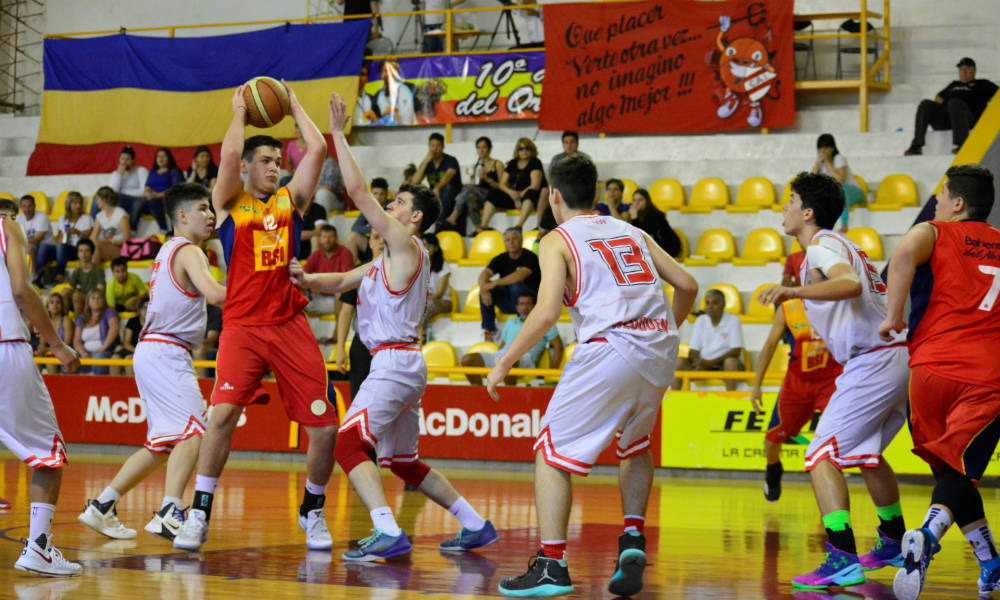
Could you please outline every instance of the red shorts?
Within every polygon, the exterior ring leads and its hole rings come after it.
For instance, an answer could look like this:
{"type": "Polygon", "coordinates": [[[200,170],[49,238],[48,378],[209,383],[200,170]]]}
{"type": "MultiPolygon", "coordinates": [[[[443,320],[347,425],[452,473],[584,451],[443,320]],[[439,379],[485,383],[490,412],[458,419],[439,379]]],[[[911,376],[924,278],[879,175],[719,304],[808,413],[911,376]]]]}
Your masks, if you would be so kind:
{"type": "Polygon", "coordinates": [[[958,382],[937,376],[923,366],[916,366],[911,370],[910,387],[910,411],[911,433],[914,445],[913,452],[935,469],[947,465],[974,480],[980,480],[1000,438],[1000,390],[958,382]]]}
{"type": "Polygon", "coordinates": [[[245,406],[255,403],[267,403],[270,399],[261,386],[261,379],[269,368],[274,373],[285,410],[289,418],[307,427],[323,427],[337,424],[336,410],[327,400],[327,375],[323,358],[305,315],[300,313],[289,321],[275,325],[239,325],[225,324],[219,339],[216,380],[211,399],[212,405],[222,403],[245,406]]]}
{"type": "Polygon", "coordinates": [[[815,412],[824,410],[836,387],[836,375],[819,378],[813,377],[790,369],[787,373],[779,393],[775,411],[778,417],[778,423],[766,432],[765,439],[779,445],[798,435],[802,427],[811,421],[815,412]]]}

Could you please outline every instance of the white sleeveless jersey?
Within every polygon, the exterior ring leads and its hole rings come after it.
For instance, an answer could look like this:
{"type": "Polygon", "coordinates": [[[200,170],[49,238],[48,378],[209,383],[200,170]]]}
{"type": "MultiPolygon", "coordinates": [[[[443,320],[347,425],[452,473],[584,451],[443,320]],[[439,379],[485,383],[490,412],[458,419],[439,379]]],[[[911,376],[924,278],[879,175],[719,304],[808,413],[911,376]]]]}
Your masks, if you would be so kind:
{"type": "Polygon", "coordinates": [[[605,338],[624,360],[653,385],[664,386],[672,381],[678,346],[678,329],[641,230],[616,218],[585,214],[575,216],[555,229],[569,246],[575,265],[576,281],[574,290],[565,290],[564,303],[569,309],[578,342],[586,342],[595,338],[605,338]]]}
{"type": "Polygon", "coordinates": [[[892,342],[881,341],[877,332],[878,326],[887,316],[887,289],[878,272],[864,251],[853,242],[844,236],[829,230],[822,230],[816,233],[806,252],[806,258],[800,268],[800,280],[803,284],[814,283],[809,278],[809,269],[818,268],[826,277],[830,268],[839,263],[846,263],[854,269],[862,286],[862,295],[851,299],[838,301],[821,301],[803,300],[808,320],[815,330],[822,338],[833,356],[839,363],[844,364],[852,357],[881,348],[905,343],[907,334],[906,330],[895,335],[892,342]]]}
{"type": "MultiPolygon", "coordinates": [[[[4,228],[5,218],[0,218],[0,342],[6,342],[19,340],[27,342],[30,336],[13,295],[10,274],[6,265],[7,250],[7,240],[4,228]]],[[[12,219],[11,223],[17,226],[12,219]]]]}
{"type": "Polygon", "coordinates": [[[429,257],[420,239],[412,236],[418,248],[418,264],[415,272],[404,289],[397,291],[390,290],[384,268],[385,252],[375,260],[359,286],[357,310],[359,335],[366,347],[372,350],[388,344],[415,343],[419,338],[419,328],[424,319],[428,299],[429,257]]]}
{"type": "Polygon", "coordinates": [[[177,251],[193,242],[177,235],[163,245],[156,256],[151,270],[150,289],[150,300],[147,310],[146,325],[141,334],[140,341],[156,341],[177,344],[190,350],[199,346],[204,338],[207,320],[206,301],[201,294],[193,293],[183,288],[174,276],[172,269],[172,261],[177,251]]]}

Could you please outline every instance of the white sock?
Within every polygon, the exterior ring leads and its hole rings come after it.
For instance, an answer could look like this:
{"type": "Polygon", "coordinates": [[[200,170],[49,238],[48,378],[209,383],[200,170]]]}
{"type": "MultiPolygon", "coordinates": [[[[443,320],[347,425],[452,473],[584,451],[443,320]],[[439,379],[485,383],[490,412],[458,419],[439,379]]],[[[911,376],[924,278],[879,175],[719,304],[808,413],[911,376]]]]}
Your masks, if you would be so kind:
{"type": "Polygon", "coordinates": [[[312,482],[307,478],[305,485],[305,490],[311,494],[318,495],[324,495],[325,493],[326,485],[321,486],[312,482]]]}
{"type": "Polygon", "coordinates": [[[218,483],[218,477],[209,477],[198,474],[196,475],[195,490],[205,492],[210,494],[214,494],[218,483]]]}
{"type": "Polygon", "coordinates": [[[104,489],[104,490],[96,500],[101,504],[105,504],[110,501],[111,502],[116,502],[120,500],[121,494],[109,486],[104,489]]]}
{"type": "Polygon", "coordinates": [[[399,535],[402,530],[398,525],[390,508],[387,506],[374,509],[370,513],[374,527],[381,530],[387,534],[394,537],[399,535]]]}
{"type": "Polygon", "coordinates": [[[32,502],[30,505],[29,539],[33,541],[37,540],[39,536],[43,534],[47,537],[51,534],[51,526],[55,509],[55,505],[46,503],[32,502]]]}
{"type": "Polygon", "coordinates": [[[182,499],[175,497],[165,496],[162,501],[160,510],[169,504],[173,504],[177,507],[182,507],[182,499]]]}
{"type": "Polygon", "coordinates": [[[997,551],[988,524],[985,524],[963,534],[969,542],[977,558],[981,562],[987,562],[997,556],[997,551]]]}
{"type": "Polygon", "coordinates": [[[455,515],[465,529],[472,531],[478,531],[484,526],[485,521],[471,506],[464,497],[460,497],[448,510],[451,514],[455,515]]]}
{"type": "Polygon", "coordinates": [[[928,529],[934,535],[938,543],[954,521],[948,511],[937,506],[932,505],[927,512],[922,528],[928,529]]]}

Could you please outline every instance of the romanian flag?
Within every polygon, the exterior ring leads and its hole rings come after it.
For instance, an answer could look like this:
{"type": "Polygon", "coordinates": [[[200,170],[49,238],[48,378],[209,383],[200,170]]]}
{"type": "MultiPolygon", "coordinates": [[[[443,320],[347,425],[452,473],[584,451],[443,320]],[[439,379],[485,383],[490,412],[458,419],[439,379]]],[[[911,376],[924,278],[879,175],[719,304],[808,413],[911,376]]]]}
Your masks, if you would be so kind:
{"type": "MultiPolygon", "coordinates": [[[[28,175],[111,172],[116,166],[121,148],[128,143],[135,149],[137,164],[151,167],[157,147],[170,147],[181,169],[189,166],[195,147],[207,144],[218,158],[218,148],[232,117],[232,97],[236,86],[262,74],[286,81],[317,126],[328,134],[328,98],[334,90],[349,101],[348,111],[353,109],[370,20],[361,19],[335,24],[288,25],[242,34],[192,38],[145,37],[123,34],[85,39],[46,39],[44,46],[45,85],[38,142],[28,164],[28,175]]],[[[283,139],[295,138],[293,119],[287,118],[265,133],[283,139]]],[[[248,126],[247,136],[261,132],[248,126]]]]}

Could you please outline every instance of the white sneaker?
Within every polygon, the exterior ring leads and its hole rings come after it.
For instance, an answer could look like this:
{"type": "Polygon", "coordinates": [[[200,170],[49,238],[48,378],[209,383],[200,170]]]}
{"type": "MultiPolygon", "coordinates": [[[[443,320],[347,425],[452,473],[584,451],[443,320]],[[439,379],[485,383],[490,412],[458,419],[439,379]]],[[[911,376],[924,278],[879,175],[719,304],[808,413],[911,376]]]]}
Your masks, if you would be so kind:
{"type": "Polygon", "coordinates": [[[205,512],[199,509],[192,509],[180,529],[175,536],[173,540],[173,546],[176,548],[191,551],[198,551],[202,545],[207,540],[208,532],[207,516],[205,512]]]}
{"type": "Polygon", "coordinates": [[[332,547],[332,538],[325,521],[324,509],[320,508],[308,512],[306,516],[299,515],[299,525],[306,534],[307,538],[306,541],[307,547],[311,550],[330,550],[332,547]]]}
{"type": "Polygon", "coordinates": [[[71,562],[65,559],[62,554],[51,542],[52,536],[48,535],[45,540],[45,547],[40,546],[36,540],[27,540],[19,558],[14,565],[16,569],[50,577],[69,577],[81,575],[82,566],[78,563],[71,562]]]}
{"type": "Polygon", "coordinates": [[[144,528],[148,532],[167,540],[172,541],[178,533],[183,525],[185,518],[184,510],[179,508],[173,503],[169,503],[156,512],[144,528]]]}
{"type": "Polygon", "coordinates": [[[91,500],[87,505],[83,512],[78,516],[78,520],[97,532],[114,539],[132,539],[136,537],[136,530],[127,528],[121,523],[117,515],[116,504],[112,504],[106,513],[102,513],[99,507],[97,500],[91,500]]]}

